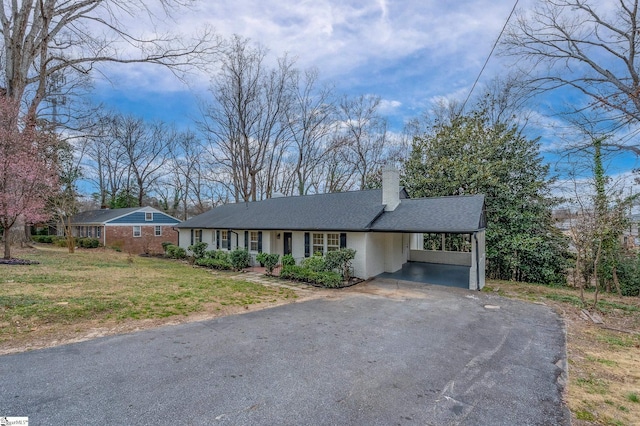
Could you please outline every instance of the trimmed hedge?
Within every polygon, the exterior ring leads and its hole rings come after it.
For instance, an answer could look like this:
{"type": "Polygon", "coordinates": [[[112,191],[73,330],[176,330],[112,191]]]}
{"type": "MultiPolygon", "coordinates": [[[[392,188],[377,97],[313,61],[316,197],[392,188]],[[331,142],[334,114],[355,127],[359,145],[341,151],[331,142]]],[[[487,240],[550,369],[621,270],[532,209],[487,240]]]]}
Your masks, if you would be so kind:
{"type": "Polygon", "coordinates": [[[34,242],[38,243],[42,243],[49,244],[54,243],[54,242],[57,238],[56,236],[48,235],[32,235],[31,237],[34,242]]]}
{"type": "Polygon", "coordinates": [[[342,282],[342,277],[338,274],[332,271],[324,271],[318,272],[305,267],[294,265],[288,265],[283,267],[280,273],[281,278],[304,282],[312,284],[319,285],[329,288],[336,288],[341,286],[342,282]]]}
{"type": "Polygon", "coordinates": [[[195,260],[196,265],[210,268],[220,270],[231,270],[232,266],[230,262],[226,260],[222,259],[212,258],[208,257],[204,257],[195,260]]]}

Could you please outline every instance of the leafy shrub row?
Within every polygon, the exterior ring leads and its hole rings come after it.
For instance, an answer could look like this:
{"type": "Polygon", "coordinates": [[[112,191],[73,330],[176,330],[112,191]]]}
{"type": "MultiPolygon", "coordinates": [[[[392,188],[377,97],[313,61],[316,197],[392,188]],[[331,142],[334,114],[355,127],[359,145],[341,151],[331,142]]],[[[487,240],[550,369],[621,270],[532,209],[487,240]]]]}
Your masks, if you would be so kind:
{"type": "Polygon", "coordinates": [[[31,237],[34,242],[39,243],[45,243],[49,244],[54,243],[54,241],[59,238],[57,236],[47,235],[32,235],[31,237]]]}
{"type": "MultiPolygon", "coordinates": [[[[187,247],[191,254],[196,265],[223,270],[242,270],[250,265],[250,256],[247,250],[237,249],[230,252],[219,250],[213,250],[207,251],[208,244],[204,242],[199,242],[187,247]]],[[[166,250],[168,255],[170,256],[171,245],[168,245],[166,250]]]]}
{"type": "Polygon", "coordinates": [[[288,265],[283,267],[280,273],[281,278],[304,282],[319,285],[330,288],[338,288],[342,283],[342,278],[338,273],[331,271],[316,271],[304,266],[288,265]]]}
{"type": "MultiPolygon", "coordinates": [[[[53,244],[60,247],[67,247],[67,242],[66,237],[61,237],[49,235],[33,235],[32,237],[33,241],[38,243],[53,244]]],[[[101,246],[100,240],[96,238],[86,237],[82,238],[75,238],[76,247],[91,248],[97,248],[101,246]]]]}

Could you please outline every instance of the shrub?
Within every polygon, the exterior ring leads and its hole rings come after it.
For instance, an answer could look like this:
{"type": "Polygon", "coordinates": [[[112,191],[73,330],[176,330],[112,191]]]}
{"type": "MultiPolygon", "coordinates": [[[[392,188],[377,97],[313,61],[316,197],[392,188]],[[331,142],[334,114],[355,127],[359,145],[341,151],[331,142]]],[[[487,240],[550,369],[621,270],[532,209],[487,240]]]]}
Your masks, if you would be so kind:
{"type": "Polygon", "coordinates": [[[200,266],[207,267],[220,270],[228,270],[232,269],[232,265],[228,260],[208,257],[204,257],[195,260],[195,264],[200,266]]]}
{"type": "Polygon", "coordinates": [[[338,272],[346,280],[350,280],[351,262],[355,258],[356,250],[345,248],[340,248],[342,249],[330,251],[326,254],[325,261],[326,270],[333,270],[338,272]]]}
{"type": "Polygon", "coordinates": [[[280,258],[280,254],[267,254],[264,258],[263,262],[266,268],[266,271],[268,275],[272,275],[274,269],[278,263],[280,258]]]}
{"type": "Polygon", "coordinates": [[[205,242],[198,242],[194,244],[189,246],[188,249],[192,252],[195,259],[200,259],[204,257],[208,244],[205,242]]]}
{"type": "Polygon", "coordinates": [[[265,252],[259,252],[256,257],[256,261],[260,263],[261,266],[265,266],[264,265],[266,258],[269,255],[265,252]]]}
{"type": "Polygon", "coordinates": [[[43,243],[50,244],[54,242],[54,236],[46,235],[32,235],[32,240],[37,243],[43,243]]]}
{"type": "Polygon", "coordinates": [[[67,247],[67,242],[66,237],[64,238],[54,240],[54,242],[55,246],[60,247],[67,247]]]}
{"type": "MultiPolygon", "coordinates": [[[[80,238],[76,240],[76,244],[78,247],[89,248],[96,248],[100,246],[100,240],[96,238],[92,238],[86,237],[84,238],[80,238]]],[[[64,246],[66,246],[66,239],[65,242],[64,246]]]]}
{"type": "Polygon", "coordinates": [[[320,255],[314,254],[314,256],[307,258],[303,261],[302,266],[315,272],[321,272],[327,270],[324,258],[320,255]]]}
{"type": "Polygon", "coordinates": [[[237,249],[232,251],[229,255],[230,261],[232,265],[234,270],[241,270],[250,266],[250,256],[247,250],[241,249],[237,249]]]}
{"type": "Polygon", "coordinates": [[[230,263],[229,257],[229,253],[227,251],[219,250],[211,250],[206,252],[205,253],[205,257],[208,258],[227,261],[225,262],[230,263]]]}
{"type": "Polygon", "coordinates": [[[286,266],[291,266],[296,265],[296,263],[294,257],[293,258],[292,254],[285,254],[287,255],[283,255],[281,264],[282,262],[283,267],[286,266]]]}
{"type": "Polygon", "coordinates": [[[166,253],[168,257],[178,259],[182,259],[186,258],[186,251],[184,248],[171,244],[172,245],[168,245],[166,249],[166,253]]]}
{"type": "Polygon", "coordinates": [[[283,266],[280,276],[282,278],[311,283],[311,284],[315,284],[330,288],[336,288],[340,286],[342,282],[342,279],[340,275],[332,271],[328,271],[316,272],[305,267],[294,265],[289,265],[287,266],[283,266]]]}
{"type": "Polygon", "coordinates": [[[177,259],[182,259],[186,258],[187,254],[185,249],[181,247],[176,246],[175,250],[174,251],[174,257],[177,259]]]}
{"type": "Polygon", "coordinates": [[[342,278],[339,274],[332,271],[325,271],[323,272],[317,273],[316,283],[320,284],[328,288],[337,288],[341,286],[342,282],[342,278]]]}
{"type": "Polygon", "coordinates": [[[629,257],[622,259],[618,267],[618,277],[622,295],[625,296],[636,296],[640,295],[640,259],[636,257],[629,257]]]}
{"type": "Polygon", "coordinates": [[[173,245],[174,245],[174,243],[165,241],[161,243],[163,249],[166,254],[167,252],[167,250],[168,246],[173,245]]]}

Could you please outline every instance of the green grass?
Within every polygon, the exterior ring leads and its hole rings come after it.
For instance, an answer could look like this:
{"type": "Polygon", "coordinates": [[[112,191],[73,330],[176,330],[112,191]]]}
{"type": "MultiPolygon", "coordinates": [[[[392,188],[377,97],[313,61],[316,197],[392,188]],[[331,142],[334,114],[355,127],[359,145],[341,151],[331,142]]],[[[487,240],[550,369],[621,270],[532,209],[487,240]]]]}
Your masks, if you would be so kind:
{"type": "Polygon", "coordinates": [[[636,335],[630,335],[628,336],[615,334],[608,332],[603,331],[603,332],[597,335],[596,337],[598,341],[602,342],[614,347],[629,348],[636,347],[640,346],[640,336],[636,335]]]}
{"type": "Polygon", "coordinates": [[[637,393],[633,392],[631,392],[626,395],[626,396],[629,401],[635,403],[639,403],[640,401],[640,400],[637,393]]]}
{"type": "Polygon", "coordinates": [[[127,255],[109,250],[92,251],[88,250],[69,255],[65,249],[47,248],[19,256],[39,261],[39,265],[0,265],[0,342],[42,326],[70,325],[90,320],[114,320],[166,318],[173,316],[183,316],[209,309],[214,311],[221,306],[245,306],[259,303],[296,298],[295,293],[288,289],[268,287],[258,284],[234,279],[229,275],[214,276],[209,271],[193,267],[181,262],[163,259],[135,257],[132,265],[127,259],[127,255]]]}

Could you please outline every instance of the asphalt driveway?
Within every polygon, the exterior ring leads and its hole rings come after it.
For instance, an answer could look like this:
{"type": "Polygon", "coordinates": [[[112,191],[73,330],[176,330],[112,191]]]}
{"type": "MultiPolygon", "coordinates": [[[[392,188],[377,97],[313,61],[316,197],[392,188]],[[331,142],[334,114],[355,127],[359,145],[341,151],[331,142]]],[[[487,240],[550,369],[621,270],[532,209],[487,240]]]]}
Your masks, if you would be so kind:
{"type": "Polygon", "coordinates": [[[32,425],[126,424],[130,425],[185,424],[205,425],[284,424],[297,425],[344,424],[381,425],[404,424],[439,425],[451,424],[482,425],[569,424],[569,414],[561,400],[565,360],[565,340],[562,322],[548,307],[508,300],[490,294],[419,284],[380,280],[351,290],[336,291],[334,296],[206,321],[156,329],[19,354],[0,356],[0,416],[28,416],[32,425]]]}

